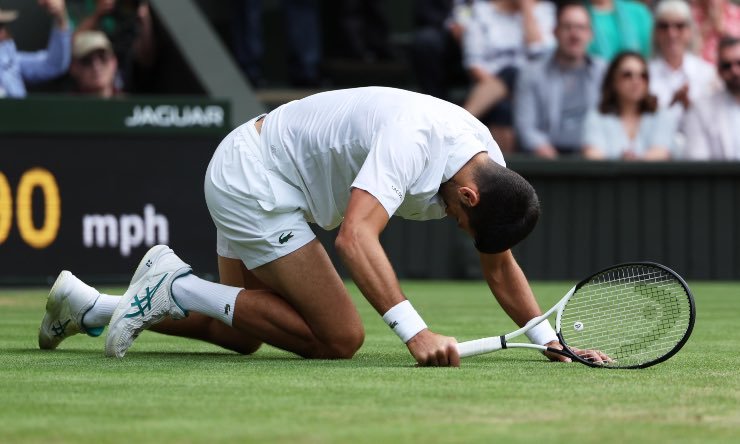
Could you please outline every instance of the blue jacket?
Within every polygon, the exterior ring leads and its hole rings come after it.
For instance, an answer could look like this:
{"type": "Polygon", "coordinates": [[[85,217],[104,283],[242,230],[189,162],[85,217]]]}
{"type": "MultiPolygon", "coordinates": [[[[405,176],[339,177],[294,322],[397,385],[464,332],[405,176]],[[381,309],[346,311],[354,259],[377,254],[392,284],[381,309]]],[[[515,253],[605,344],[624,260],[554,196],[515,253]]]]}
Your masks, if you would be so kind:
{"type": "MultiPolygon", "coordinates": [[[[521,70],[517,82],[514,97],[514,125],[522,147],[526,151],[531,151],[545,143],[556,145],[562,145],[551,138],[553,129],[560,127],[563,105],[569,98],[564,96],[562,82],[564,74],[558,67],[554,57],[554,50],[550,55],[541,59],[528,63],[525,69],[521,70]]],[[[599,100],[601,83],[606,67],[605,63],[597,58],[587,56],[586,61],[588,81],[581,87],[589,107],[595,107],[599,100]]],[[[568,145],[580,146],[580,131],[578,131],[568,145]]],[[[586,114],[581,117],[585,120],[586,114]]]]}
{"type": "Polygon", "coordinates": [[[18,51],[14,41],[11,39],[0,42],[0,97],[8,97],[21,98],[26,96],[26,84],[31,84],[53,79],[63,74],[68,70],[71,59],[71,49],[72,31],[53,28],[50,34],[48,45],[46,50],[31,52],[18,51]]]}

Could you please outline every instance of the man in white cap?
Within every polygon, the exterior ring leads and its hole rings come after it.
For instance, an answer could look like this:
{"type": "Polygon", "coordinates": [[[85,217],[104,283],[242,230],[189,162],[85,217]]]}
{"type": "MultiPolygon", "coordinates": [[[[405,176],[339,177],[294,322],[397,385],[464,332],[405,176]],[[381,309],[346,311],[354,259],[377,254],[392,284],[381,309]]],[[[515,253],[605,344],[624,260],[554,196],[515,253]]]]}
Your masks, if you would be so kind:
{"type": "Polygon", "coordinates": [[[70,75],[75,81],[77,91],[82,94],[91,95],[103,98],[109,98],[119,94],[115,82],[118,63],[110,41],[102,31],[82,31],[75,35],[72,52],[72,62],[70,68],[70,75]]]}
{"type": "Polygon", "coordinates": [[[54,23],[46,50],[32,52],[24,52],[17,49],[8,25],[18,17],[18,12],[0,9],[0,97],[7,97],[22,98],[26,96],[26,84],[37,83],[53,79],[65,73],[69,67],[71,48],[71,31],[68,21],[65,0],[39,0],[39,4],[52,16],[54,23]]]}
{"type": "Polygon", "coordinates": [[[716,67],[691,52],[691,47],[696,38],[696,26],[693,20],[689,4],[683,0],[661,0],[655,10],[655,56],[649,63],[650,83],[650,91],[657,97],[659,106],[667,109],[673,124],[679,126],[685,111],[690,108],[691,103],[711,95],[721,87],[716,67]]]}

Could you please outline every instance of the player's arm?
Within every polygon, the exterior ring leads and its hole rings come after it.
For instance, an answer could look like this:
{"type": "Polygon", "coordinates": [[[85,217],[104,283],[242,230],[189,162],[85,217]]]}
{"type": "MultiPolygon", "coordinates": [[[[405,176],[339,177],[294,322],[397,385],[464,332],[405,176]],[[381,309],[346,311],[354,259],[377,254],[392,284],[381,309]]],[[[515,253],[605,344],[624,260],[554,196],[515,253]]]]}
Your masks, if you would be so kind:
{"type": "MultiPolygon", "coordinates": [[[[493,294],[503,309],[518,326],[524,326],[528,321],[542,313],[526,277],[513,256],[511,249],[497,254],[480,254],[480,260],[484,276],[493,294]]],[[[532,342],[554,347],[561,348],[556,336],[549,323],[546,321],[526,333],[532,342]]],[[[552,360],[569,361],[568,358],[558,355],[545,353],[552,360]]]]}
{"type": "MultiPolygon", "coordinates": [[[[336,249],[363,294],[377,312],[387,318],[389,313],[399,312],[398,322],[404,322],[407,313],[403,313],[406,305],[398,306],[406,300],[402,292],[396,275],[379,241],[380,234],[388,223],[389,217],[387,212],[380,202],[371,194],[361,189],[355,188],[351,193],[344,219],[335,242],[336,249]]],[[[439,335],[429,331],[424,324],[423,328],[406,342],[410,352],[420,365],[459,366],[459,358],[455,339],[439,335]]]]}

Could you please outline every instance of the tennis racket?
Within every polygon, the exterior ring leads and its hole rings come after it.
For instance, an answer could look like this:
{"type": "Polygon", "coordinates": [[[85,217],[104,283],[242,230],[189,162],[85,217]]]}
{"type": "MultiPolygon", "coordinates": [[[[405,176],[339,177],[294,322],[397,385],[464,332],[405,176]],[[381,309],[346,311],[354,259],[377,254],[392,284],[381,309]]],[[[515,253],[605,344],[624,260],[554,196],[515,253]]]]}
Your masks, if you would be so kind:
{"type": "Polygon", "coordinates": [[[594,274],[576,284],[558,303],[542,315],[532,319],[524,327],[502,336],[485,338],[459,343],[458,348],[461,357],[473,356],[509,348],[528,348],[560,354],[592,367],[619,368],[644,368],[663,362],[679,351],[689,338],[695,321],[695,305],[693,297],[685,281],[676,273],[663,265],[647,262],[637,262],[616,265],[594,274]],[[523,334],[549,317],[553,312],[557,312],[555,331],[564,350],[528,343],[510,343],[509,340],[523,334]]]}

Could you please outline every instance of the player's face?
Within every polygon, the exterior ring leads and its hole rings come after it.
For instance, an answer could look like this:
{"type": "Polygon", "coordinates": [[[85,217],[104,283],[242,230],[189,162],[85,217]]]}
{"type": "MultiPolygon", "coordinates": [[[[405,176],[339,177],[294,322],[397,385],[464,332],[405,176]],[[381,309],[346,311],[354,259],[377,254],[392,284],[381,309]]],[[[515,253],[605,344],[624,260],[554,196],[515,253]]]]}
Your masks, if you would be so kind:
{"type": "Polygon", "coordinates": [[[460,187],[452,181],[444,183],[440,189],[440,193],[445,203],[445,210],[446,214],[457,222],[457,226],[473,237],[473,233],[470,227],[468,215],[464,209],[462,199],[459,193],[460,187]]]}

